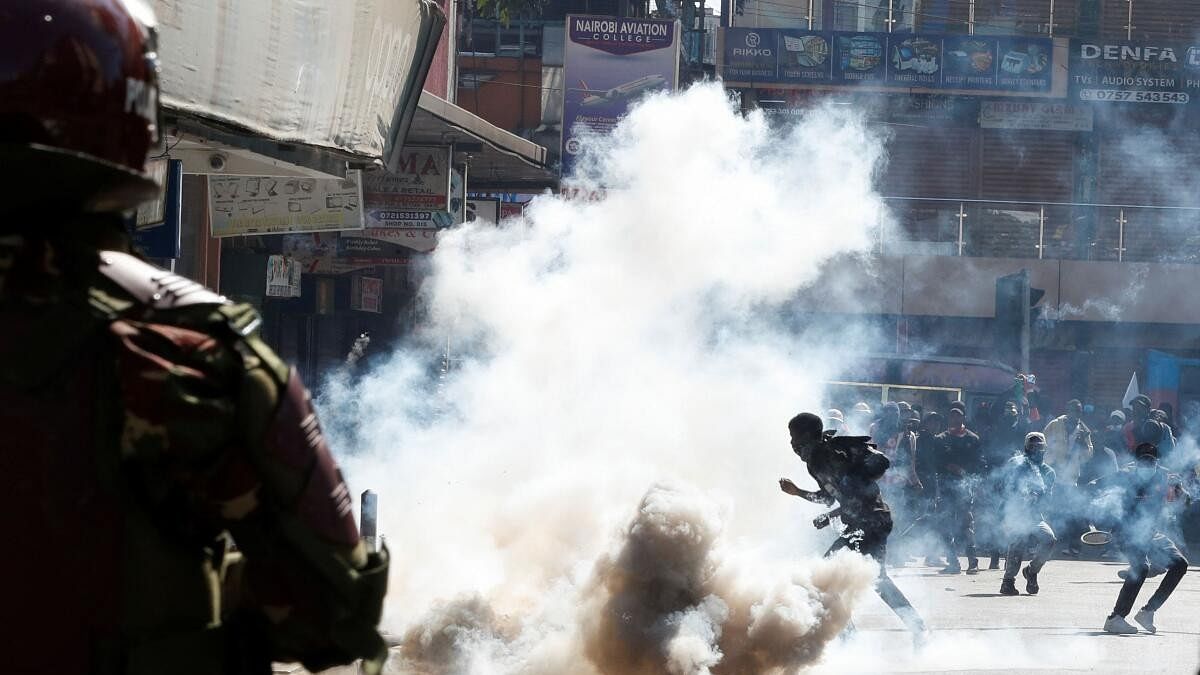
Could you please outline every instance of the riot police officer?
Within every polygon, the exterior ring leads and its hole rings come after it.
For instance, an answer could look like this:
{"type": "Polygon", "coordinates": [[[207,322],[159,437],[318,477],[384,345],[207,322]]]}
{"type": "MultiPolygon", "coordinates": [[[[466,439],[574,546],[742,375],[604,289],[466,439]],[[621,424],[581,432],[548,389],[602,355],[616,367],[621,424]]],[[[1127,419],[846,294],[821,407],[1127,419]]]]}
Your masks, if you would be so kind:
{"type": "Polygon", "coordinates": [[[272,660],[301,662],[312,671],[363,658],[369,672],[378,672],[387,649],[377,630],[388,571],[387,554],[368,552],[357,533],[348,490],[331,456],[302,382],[257,336],[258,315],[178,276],[153,267],[126,252],[125,215],[159,188],[146,171],[146,159],[158,143],[158,84],[152,20],[144,5],[120,0],[20,0],[0,7],[0,338],[0,437],[4,438],[3,511],[8,519],[5,673],[270,673],[272,660]]]}

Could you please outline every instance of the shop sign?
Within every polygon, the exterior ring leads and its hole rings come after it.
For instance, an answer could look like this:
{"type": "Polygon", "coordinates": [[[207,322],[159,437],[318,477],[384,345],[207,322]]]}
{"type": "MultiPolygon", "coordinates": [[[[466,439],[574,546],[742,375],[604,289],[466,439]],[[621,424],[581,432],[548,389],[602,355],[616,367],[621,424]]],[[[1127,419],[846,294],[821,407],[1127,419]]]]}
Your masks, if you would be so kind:
{"type": "Polygon", "coordinates": [[[449,147],[408,147],[402,152],[398,170],[394,172],[375,171],[364,175],[365,229],[357,237],[406,245],[411,242],[419,245],[410,247],[421,251],[431,250],[436,240],[436,230],[455,224],[455,217],[451,212],[451,151],[449,147]]]}
{"type": "Polygon", "coordinates": [[[348,170],[345,179],[253,176],[209,176],[209,192],[212,237],[220,237],[257,234],[359,230],[363,228],[363,199],[361,177],[359,170],[348,170]]]}
{"type": "Polygon", "coordinates": [[[608,134],[636,100],[650,92],[673,91],[678,85],[679,42],[680,26],[676,20],[660,20],[567,15],[567,42],[564,48],[564,82],[568,83],[564,92],[561,149],[561,171],[564,176],[571,175],[587,134],[608,134]]]}
{"type": "Polygon", "coordinates": [[[1087,132],[1093,131],[1094,113],[1090,107],[1064,102],[1040,100],[1010,100],[999,101],[982,101],[980,109],[979,121],[981,128],[1000,129],[1017,129],[1087,132]]]}
{"type": "Polygon", "coordinates": [[[1135,43],[1122,41],[1108,42],[1072,40],[1070,44],[1069,70],[1069,96],[1072,101],[1087,102],[1144,104],[1169,106],[1190,104],[1200,95],[1200,45],[1176,42],[1135,43]]]}
{"type": "Polygon", "coordinates": [[[268,259],[266,279],[266,297],[297,298],[301,296],[301,267],[298,261],[283,255],[270,255],[268,259]]]}
{"type": "Polygon", "coordinates": [[[899,33],[880,33],[753,28],[726,28],[722,30],[724,46],[719,71],[727,82],[735,83],[791,85],[795,88],[862,87],[886,90],[929,89],[951,91],[981,91],[1043,94],[1051,91],[1053,68],[1053,39],[1030,37],[997,37],[899,33]]]}

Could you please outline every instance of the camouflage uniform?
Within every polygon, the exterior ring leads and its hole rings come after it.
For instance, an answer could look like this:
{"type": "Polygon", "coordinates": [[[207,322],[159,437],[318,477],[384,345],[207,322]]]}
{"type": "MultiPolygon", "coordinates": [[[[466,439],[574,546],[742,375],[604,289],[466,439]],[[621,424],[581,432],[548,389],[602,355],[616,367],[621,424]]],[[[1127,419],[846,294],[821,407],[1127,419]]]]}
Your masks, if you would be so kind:
{"type": "Polygon", "coordinates": [[[70,277],[55,271],[55,254],[67,255],[44,241],[11,235],[0,240],[0,357],[0,425],[5,435],[7,533],[22,549],[11,551],[7,566],[16,595],[7,599],[5,673],[267,673],[272,661],[299,660],[312,671],[366,657],[375,671],[387,650],[377,630],[388,569],[386,554],[367,553],[351,514],[351,497],[327,448],[303,384],[257,337],[258,315],[248,306],[232,304],[194,283],[117,252],[92,252],[93,272],[70,277]]]}

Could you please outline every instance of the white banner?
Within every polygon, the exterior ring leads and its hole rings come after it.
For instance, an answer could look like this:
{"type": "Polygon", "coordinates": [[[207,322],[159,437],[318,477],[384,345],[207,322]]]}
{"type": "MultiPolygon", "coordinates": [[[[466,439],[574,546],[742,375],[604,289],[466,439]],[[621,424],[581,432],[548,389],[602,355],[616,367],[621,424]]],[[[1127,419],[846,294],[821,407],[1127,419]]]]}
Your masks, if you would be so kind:
{"type": "Polygon", "coordinates": [[[982,101],[980,111],[980,128],[1073,131],[1092,131],[1094,118],[1093,111],[1090,107],[1061,102],[1028,100],[1015,100],[1011,101],[982,101]]]}
{"type": "Polygon", "coordinates": [[[435,3],[422,0],[154,0],[154,9],[159,23],[158,50],[160,61],[163,106],[241,127],[268,138],[336,149],[377,159],[393,146],[399,147],[420,92],[445,16],[435,3]]]}
{"type": "Polygon", "coordinates": [[[359,170],[348,170],[346,179],[332,179],[236,176],[209,176],[209,194],[212,219],[211,234],[216,237],[256,234],[358,230],[363,228],[363,207],[361,176],[359,170]]]}

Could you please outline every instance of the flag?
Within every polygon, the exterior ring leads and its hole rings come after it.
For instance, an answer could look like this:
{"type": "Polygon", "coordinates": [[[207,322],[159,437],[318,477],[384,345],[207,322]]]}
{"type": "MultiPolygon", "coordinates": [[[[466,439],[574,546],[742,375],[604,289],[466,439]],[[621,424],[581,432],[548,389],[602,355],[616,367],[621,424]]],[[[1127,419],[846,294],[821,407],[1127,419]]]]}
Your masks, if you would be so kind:
{"type": "Polygon", "coordinates": [[[1134,372],[1128,385],[1122,400],[1122,404],[1124,408],[1130,408],[1132,400],[1140,394],[1138,381],[1136,372],[1134,372]]]}

